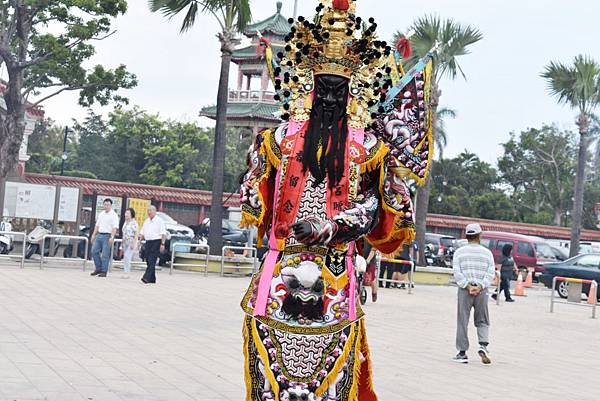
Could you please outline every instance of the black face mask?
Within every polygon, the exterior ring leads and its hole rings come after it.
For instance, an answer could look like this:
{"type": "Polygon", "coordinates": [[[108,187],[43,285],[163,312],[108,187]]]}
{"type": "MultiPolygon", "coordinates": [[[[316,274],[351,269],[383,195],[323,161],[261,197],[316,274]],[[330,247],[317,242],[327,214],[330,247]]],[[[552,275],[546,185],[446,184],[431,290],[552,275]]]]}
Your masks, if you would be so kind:
{"type": "Polygon", "coordinates": [[[346,112],[349,86],[348,79],[333,75],[319,75],[316,79],[316,94],[305,139],[303,152],[303,171],[309,171],[315,179],[315,185],[320,184],[327,176],[330,189],[338,185],[343,176],[344,172],[345,151],[347,135],[347,116],[346,112]],[[319,148],[323,149],[321,159],[317,159],[319,148]]]}

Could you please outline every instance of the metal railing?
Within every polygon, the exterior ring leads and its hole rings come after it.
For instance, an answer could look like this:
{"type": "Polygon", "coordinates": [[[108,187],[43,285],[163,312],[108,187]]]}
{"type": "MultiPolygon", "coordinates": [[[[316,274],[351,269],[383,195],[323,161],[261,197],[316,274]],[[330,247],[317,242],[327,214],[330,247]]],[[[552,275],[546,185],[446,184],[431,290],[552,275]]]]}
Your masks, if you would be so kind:
{"type": "Polygon", "coordinates": [[[173,270],[174,266],[187,267],[204,267],[204,272],[205,276],[208,276],[209,257],[210,251],[210,246],[201,244],[179,243],[174,243],[172,249],[171,254],[170,269],[169,274],[172,275],[173,270]],[[204,264],[179,263],[175,263],[176,252],[177,246],[185,246],[191,248],[205,250],[206,252],[206,256],[204,260],[204,264]]]}
{"type": "MultiPolygon", "coordinates": [[[[19,236],[23,238],[22,247],[22,253],[20,263],[20,269],[24,268],[26,251],[27,246],[26,245],[27,241],[26,240],[27,234],[23,232],[1,231],[0,230],[0,235],[13,236],[19,236]]],[[[0,255],[0,258],[7,259],[12,259],[12,256],[9,254],[5,255],[0,255]]]]}
{"type": "Polygon", "coordinates": [[[82,268],[85,272],[88,253],[89,241],[88,237],[82,236],[73,236],[54,234],[47,234],[42,237],[40,248],[40,256],[41,254],[40,263],[40,269],[42,269],[45,260],[51,260],[73,261],[79,258],[67,258],[53,257],[49,256],[45,257],[45,243],[47,238],[62,239],[74,240],[81,241],[85,241],[84,255],[82,268]]]}
{"type": "MultiPolygon", "coordinates": [[[[109,265],[108,270],[110,271],[112,269],[113,265],[122,265],[124,264],[122,260],[114,260],[114,257],[115,245],[123,243],[123,239],[116,239],[113,241],[113,245],[111,248],[110,254],[109,265]]],[[[146,267],[146,263],[144,262],[136,262],[132,261],[130,266],[141,266],[144,270],[146,267]]],[[[138,241],[139,244],[143,244],[146,242],[144,241],[138,241]]]]}
{"type": "MultiPolygon", "coordinates": [[[[385,262],[401,264],[406,264],[410,265],[410,269],[408,273],[409,277],[408,286],[408,294],[412,294],[412,291],[414,287],[414,283],[415,263],[407,260],[393,259],[382,258],[380,262],[385,262]]],[[[405,281],[398,280],[378,279],[379,282],[382,282],[396,284],[406,284],[405,281]]],[[[381,270],[381,265],[380,268],[381,270]]]]}
{"type": "Polygon", "coordinates": [[[224,276],[225,272],[225,268],[240,270],[250,270],[254,273],[256,270],[258,250],[254,247],[225,246],[222,248],[221,261],[221,276],[224,276]],[[241,264],[248,263],[248,257],[244,255],[226,256],[225,254],[227,250],[236,251],[234,250],[249,251],[252,253],[251,259],[252,261],[252,266],[250,267],[241,266],[241,264]],[[231,263],[226,266],[226,262],[231,263]]]}
{"type": "Polygon", "coordinates": [[[228,101],[232,103],[239,102],[264,102],[275,103],[274,97],[276,93],[271,91],[253,90],[230,90],[228,94],[228,101]]]}
{"type": "Polygon", "coordinates": [[[557,276],[554,276],[552,283],[552,287],[550,307],[550,313],[554,313],[554,304],[559,303],[579,306],[590,307],[592,308],[592,318],[596,318],[597,298],[598,283],[594,280],[587,280],[557,276]],[[569,295],[577,295],[577,301],[573,300],[572,301],[570,296],[567,301],[555,300],[556,283],[559,281],[569,283],[569,287],[574,284],[574,288],[569,288],[569,295]],[[584,304],[581,303],[582,284],[589,284],[591,287],[588,297],[592,294],[593,299],[588,298],[588,302],[584,304]]]}

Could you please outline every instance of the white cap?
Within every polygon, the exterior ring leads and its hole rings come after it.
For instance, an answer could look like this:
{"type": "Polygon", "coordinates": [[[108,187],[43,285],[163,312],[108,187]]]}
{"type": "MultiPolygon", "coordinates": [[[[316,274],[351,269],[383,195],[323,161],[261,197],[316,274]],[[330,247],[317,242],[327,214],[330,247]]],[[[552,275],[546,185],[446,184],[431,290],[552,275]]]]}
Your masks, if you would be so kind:
{"type": "Polygon", "coordinates": [[[468,224],[466,227],[466,235],[477,235],[481,233],[482,231],[480,224],[476,223],[471,223],[473,224],[468,224]]]}

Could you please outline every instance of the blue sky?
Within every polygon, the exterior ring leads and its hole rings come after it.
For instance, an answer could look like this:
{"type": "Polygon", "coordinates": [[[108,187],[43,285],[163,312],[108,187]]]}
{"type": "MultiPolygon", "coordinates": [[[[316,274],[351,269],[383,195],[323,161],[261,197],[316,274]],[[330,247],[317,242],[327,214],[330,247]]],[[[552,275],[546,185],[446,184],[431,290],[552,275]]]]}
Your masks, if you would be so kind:
{"type": "MultiPolygon", "coordinates": [[[[358,0],[358,14],[364,17],[375,17],[379,24],[379,36],[388,40],[397,29],[406,29],[416,17],[433,13],[475,26],[483,32],[484,39],[472,47],[471,53],[459,61],[468,79],[443,80],[441,105],[455,109],[458,117],[447,122],[449,141],[445,156],[453,156],[465,149],[477,153],[484,160],[494,163],[503,150],[499,144],[508,140],[510,132],[539,126],[543,123],[556,123],[562,128],[574,128],[575,113],[566,106],[560,106],[549,96],[544,82],[539,75],[549,60],[570,62],[576,54],[587,54],[600,61],[600,3],[583,0],[511,0],[499,1],[451,0],[405,1],[378,0],[358,0]]],[[[215,103],[220,62],[218,42],[214,35],[218,28],[211,16],[202,16],[195,28],[183,35],[179,34],[179,18],[167,21],[160,15],[148,12],[146,0],[129,0],[129,12],[115,22],[116,34],[97,44],[97,54],[94,61],[113,66],[123,63],[139,77],[139,87],[125,93],[133,104],[165,117],[208,124],[197,116],[201,106],[215,103]]],[[[45,104],[47,115],[63,125],[72,118],[83,118],[86,111],[76,105],[76,95],[65,94],[45,104]]],[[[255,21],[275,13],[275,0],[252,0],[255,21]]],[[[311,15],[318,1],[299,0],[300,14],[311,15]]],[[[284,13],[292,14],[294,0],[284,0],[284,13]]],[[[230,87],[235,86],[237,69],[233,66],[230,87]]]]}

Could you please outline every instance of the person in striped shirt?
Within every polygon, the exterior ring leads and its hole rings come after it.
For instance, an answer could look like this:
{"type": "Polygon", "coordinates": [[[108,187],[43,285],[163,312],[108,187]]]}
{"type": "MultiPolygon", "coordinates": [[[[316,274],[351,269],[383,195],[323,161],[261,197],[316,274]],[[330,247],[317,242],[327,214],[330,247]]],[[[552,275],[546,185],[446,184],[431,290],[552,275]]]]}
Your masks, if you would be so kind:
{"type": "Polygon", "coordinates": [[[459,353],[452,360],[461,363],[468,363],[466,352],[469,348],[468,327],[471,309],[474,309],[474,322],[477,329],[479,344],[478,354],[485,365],[491,363],[487,347],[489,343],[489,327],[488,296],[487,289],[492,283],[495,272],[495,265],[492,253],[486,248],[480,244],[480,235],[482,231],[480,225],[475,223],[466,226],[466,235],[468,244],[458,249],[453,255],[453,268],[454,278],[458,287],[456,347],[459,353]]]}

